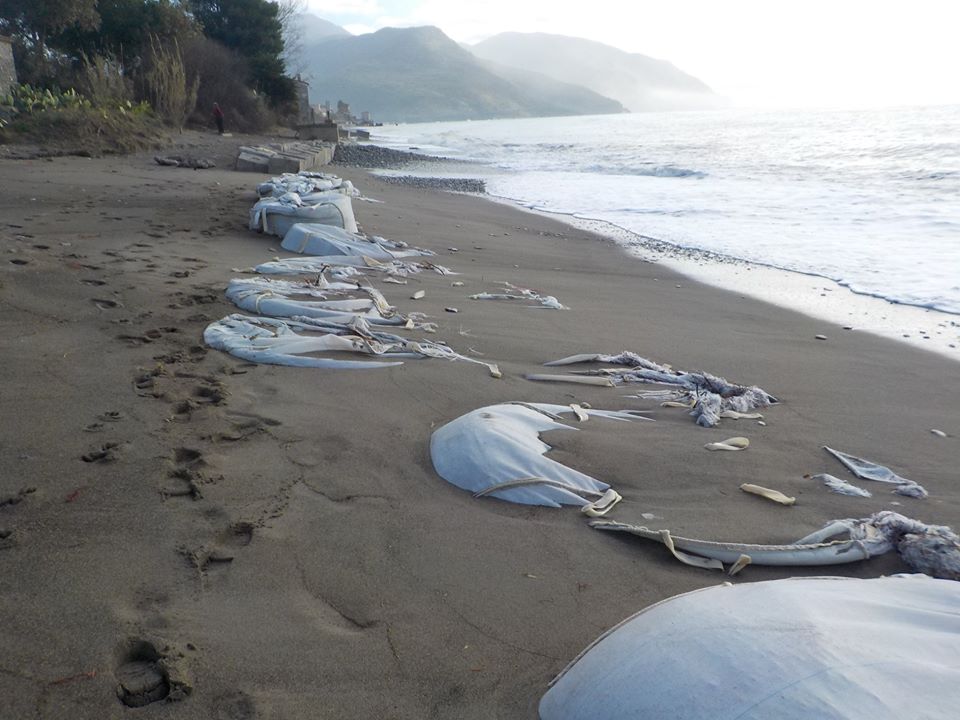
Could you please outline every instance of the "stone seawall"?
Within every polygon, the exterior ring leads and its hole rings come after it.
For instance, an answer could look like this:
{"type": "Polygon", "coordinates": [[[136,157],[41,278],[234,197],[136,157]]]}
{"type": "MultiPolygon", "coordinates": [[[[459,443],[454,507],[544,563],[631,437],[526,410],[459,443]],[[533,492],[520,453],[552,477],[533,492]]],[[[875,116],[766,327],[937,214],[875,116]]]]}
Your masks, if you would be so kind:
{"type": "Polygon", "coordinates": [[[12,42],[8,37],[0,36],[0,95],[4,95],[9,92],[12,86],[17,84],[17,76],[13,56],[13,51],[12,42]]]}

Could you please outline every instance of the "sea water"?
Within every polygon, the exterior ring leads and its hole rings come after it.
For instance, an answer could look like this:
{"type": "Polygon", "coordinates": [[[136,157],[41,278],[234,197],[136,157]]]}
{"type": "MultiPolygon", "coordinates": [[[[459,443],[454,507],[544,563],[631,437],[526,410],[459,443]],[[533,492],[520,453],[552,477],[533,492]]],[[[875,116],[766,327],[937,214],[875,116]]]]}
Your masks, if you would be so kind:
{"type": "Polygon", "coordinates": [[[485,178],[489,194],[605,231],[641,255],[668,259],[682,271],[723,286],[786,304],[844,325],[885,333],[960,357],[960,141],[960,106],[844,111],[730,111],[662,113],[404,125],[375,128],[371,142],[451,158],[454,162],[420,168],[420,174],[472,176],[485,178]]]}

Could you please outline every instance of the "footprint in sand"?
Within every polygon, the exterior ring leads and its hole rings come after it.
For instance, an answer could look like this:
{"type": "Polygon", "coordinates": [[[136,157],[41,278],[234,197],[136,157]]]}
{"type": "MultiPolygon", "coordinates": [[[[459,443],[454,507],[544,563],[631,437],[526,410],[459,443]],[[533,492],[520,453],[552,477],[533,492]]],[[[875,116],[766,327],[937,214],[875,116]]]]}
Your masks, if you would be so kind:
{"type": "Polygon", "coordinates": [[[227,400],[228,392],[224,386],[214,378],[204,378],[203,383],[194,387],[192,393],[197,402],[215,405],[221,405],[227,400]]]}
{"type": "Polygon", "coordinates": [[[161,398],[165,397],[165,393],[158,387],[157,379],[166,374],[165,368],[161,365],[157,365],[153,370],[141,373],[134,378],[133,383],[135,392],[142,397],[148,397],[161,398]]]}
{"type": "Polygon", "coordinates": [[[114,300],[101,298],[96,298],[91,300],[99,309],[103,310],[114,309],[123,307],[122,303],[114,300]]]}
{"type": "MultiPolygon", "coordinates": [[[[123,654],[114,674],[117,681],[116,694],[120,701],[128,707],[142,707],[165,699],[171,696],[171,685],[169,669],[165,660],[150,641],[135,639],[128,642],[129,647],[123,654]]],[[[190,688],[179,687],[179,691],[184,694],[189,693],[190,688]]]]}
{"type": "Polygon", "coordinates": [[[173,468],[168,472],[167,483],[158,488],[163,497],[189,497],[195,500],[203,499],[201,485],[208,481],[199,470],[207,465],[201,451],[193,448],[183,447],[174,448],[173,459],[173,468]]]}
{"type": "Polygon", "coordinates": [[[180,332],[178,328],[171,326],[165,326],[167,327],[155,328],[146,331],[141,335],[121,334],[117,336],[117,339],[126,341],[130,346],[134,347],[151,343],[164,337],[165,334],[171,334],[180,332]]]}
{"type": "Polygon", "coordinates": [[[178,468],[168,472],[168,482],[160,488],[160,492],[163,497],[188,497],[194,500],[198,500],[203,498],[202,492],[200,486],[203,477],[198,473],[188,468],[178,468]]]}
{"type": "Polygon", "coordinates": [[[201,467],[206,465],[202,452],[196,449],[184,447],[179,447],[174,450],[174,461],[176,465],[194,468],[201,467]]]}
{"type": "Polygon", "coordinates": [[[258,715],[256,707],[251,697],[242,692],[236,692],[219,698],[214,701],[214,720],[254,720],[258,715]]]}
{"type": "MultiPolygon", "coordinates": [[[[27,496],[35,492],[37,488],[31,487],[25,487],[15,493],[0,496],[0,510],[6,507],[17,505],[23,501],[27,496]]],[[[12,548],[16,545],[16,540],[13,529],[7,527],[0,527],[0,550],[12,548]]]]}
{"type": "Polygon", "coordinates": [[[282,424],[279,420],[251,413],[234,412],[227,414],[225,419],[232,426],[230,430],[225,432],[221,431],[214,435],[214,440],[232,442],[241,441],[257,434],[269,432],[268,428],[280,426],[282,424]]]}
{"type": "Polygon", "coordinates": [[[0,528],[0,550],[13,547],[16,543],[12,530],[7,528],[0,528]]]}
{"type": "Polygon", "coordinates": [[[193,550],[182,547],[178,550],[200,576],[201,580],[206,577],[211,568],[225,567],[234,561],[238,550],[249,545],[252,541],[254,532],[254,525],[246,521],[240,521],[232,524],[216,538],[214,544],[193,550]]]}
{"type": "Polygon", "coordinates": [[[178,422],[189,422],[192,417],[192,413],[199,408],[199,404],[194,401],[189,399],[179,401],[175,404],[173,409],[174,413],[172,420],[178,422]]]}
{"type": "Polygon", "coordinates": [[[154,359],[165,364],[171,365],[186,362],[198,362],[204,358],[208,352],[206,347],[198,345],[194,345],[184,350],[179,350],[172,353],[153,357],[154,359]]]}
{"type": "Polygon", "coordinates": [[[102,445],[81,456],[81,460],[87,463],[99,463],[103,464],[112,462],[118,459],[121,443],[111,442],[102,445]]]}
{"type": "Polygon", "coordinates": [[[4,495],[0,495],[0,508],[16,505],[23,501],[28,495],[32,494],[36,491],[36,487],[24,487],[17,492],[4,495]]]}

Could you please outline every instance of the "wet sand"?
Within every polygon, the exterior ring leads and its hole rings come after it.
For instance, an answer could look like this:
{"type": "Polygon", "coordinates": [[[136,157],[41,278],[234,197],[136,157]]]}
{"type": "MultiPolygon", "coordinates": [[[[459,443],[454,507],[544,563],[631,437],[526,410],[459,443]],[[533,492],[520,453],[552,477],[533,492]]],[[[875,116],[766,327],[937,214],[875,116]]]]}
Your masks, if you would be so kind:
{"type": "MultiPolygon", "coordinates": [[[[453,278],[422,272],[404,286],[375,283],[400,310],[427,312],[451,347],[500,364],[500,381],[475,365],[424,359],[386,370],[334,371],[251,365],[202,346],[207,323],[235,311],[222,296],[232,270],[282,255],[278,240],[245,229],[258,175],[158,167],[146,156],[0,161],[0,292],[4,419],[0,445],[0,692],[6,718],[147,718],[532,718],[549,680],[600,632],[654,601],[729,578],[677,563],[661,545],[591,530],[578,510],[525,507],[469,496],[433,473],[428,444],[433,429],[479,406],[514,400],[649,410],[656,423],[595,420],[545,436],[553,458],[608,482],[625,497],[610,517],[705,539],[767,543],[790,542],[834,519],[893,509],[926,522],[960,525],[957,477],[960,366],[948,359],[693,282],[659,265],[634,261],[611,242],[545,218],[475,198],[384,184],[359,170],[335,170],[383,204],[353,203],[363,230],[438,251],[437,261],[463,274],[453,278]],[[767,426],[741,420],[701,429],[682,411],[627,397],[638,390],[527,382],[543,362],[575,353],[624,351],[762,387],[783,401],[765,412],[767,426]],[[900,497],[874,483],[872,500],[838,496],[802,477],[809,472],[847,476],[822,444],[879,461],[930,490],[926,501],[900,497]],[[116,696],[118,668],[159,658],[176,702],[156,702],[132,712],[116,696]],[[504,281],[540,290],[570,307],[562,311],[467,299],[504,281]],[[737,490],[743,481],[768,486],[797,497],[797,505],[785,508],[737,490]],[[702,445],[735,435],[750,437],[750,449],[736,453],[708,453],[702,445]]],[[[733,582],[822,574],[870,577],[906,569],[890,556],[852,565],[794,570],[748,567],[733,582]]]]}

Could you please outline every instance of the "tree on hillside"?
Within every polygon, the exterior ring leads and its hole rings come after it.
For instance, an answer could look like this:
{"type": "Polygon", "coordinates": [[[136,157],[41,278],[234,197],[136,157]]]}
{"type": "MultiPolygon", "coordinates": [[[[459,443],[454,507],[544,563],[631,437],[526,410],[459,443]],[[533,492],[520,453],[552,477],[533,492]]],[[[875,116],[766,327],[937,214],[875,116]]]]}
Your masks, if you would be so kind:
{"type": "Polygon", "coordinates": [[[285,75],[283,30],[279,16],[279,5],[267,0],[186,0],[188,7],[203,29],[204,34],[235,50],[247,60],[256,89],[268,96],[275,107],[281,107],[295,102],[295,90],[292,80],[285,75]]]}
{"type": "Polygon", "coordinates": [[[281,26],[284,49],[282,57],[287,71],[291,74],[298,74],[304,71],[303,50],[304,34],[303,25],[300,19],[307,9],[306,0],[277,0],[278,12],[278,20],[281,26]]]}
{"type": "Polygon", "coordinates": [[[47,51],[52,39],[70,28],[93,30],[99,27],[100,19],[96,9],[96,0],[0,0],[0,33],[13,36],[15,59],[21,81],[29,83],[46,83],[61,69],[60,58],[52,57],[47,51]]]}
{"type": "Polygon", "coordinates": [[[180,4],[172,0],[96,0],[96,9],[100,17],[100,25],[96,32],[74,26],[63,32],[57,39],[57,45],[63,50],[76,56],[87,56],[102,55],[115,58],[126,64],[136,65],[151,53],[151,37],[165,45],[182,44],[191,36],[199,32],[197,25],[180,4]]]}
{"type": "Polygon", "coordinates": [[[49,37],[75,26],[86,29],[96,29],[99,25],[99,16],[96,10],[96,0],[0,0],[0,29],[9,34],[16,35],[25,40],[44,48],[49,37]]]}

